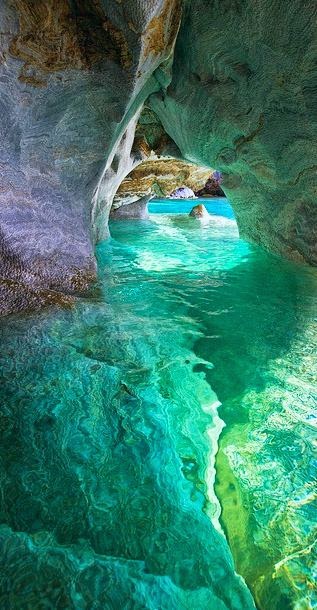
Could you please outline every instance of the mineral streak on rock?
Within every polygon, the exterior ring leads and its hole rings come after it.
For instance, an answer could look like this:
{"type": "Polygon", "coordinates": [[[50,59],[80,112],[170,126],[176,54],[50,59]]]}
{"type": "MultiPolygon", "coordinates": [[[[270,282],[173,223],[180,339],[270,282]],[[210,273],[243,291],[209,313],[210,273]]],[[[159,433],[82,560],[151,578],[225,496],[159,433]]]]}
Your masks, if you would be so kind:
{"type": "MultiPolygon", "coordinates": [[[[76,69],[83,69],[91,66],[98,61],[102,61],[106,56],[118,61],[122,53],[123,42],[116,30],[106,18],[100,0],[77,0],[73,5],[67,0],[61,0],[57,3],[53,0],[39,0],[35,3],[31,0],[13,0],[19,22],[19,29],[16,35],[12,38],[9,49],[11,55],[25,62],[24,67],[33,68],[48,72],[76,69]]],[[[21,73],[21,79],[25,78],[21,73]]]]}
{"type": "Polygon", "coordinates": [[[171,195],[177,189],[185,184],[189,189],[196,190],[203,187],[210,173],[210,169],[203,168],[192,164],[174,159],[157,159],[151,159],[145,160],[130,173],[121,184],[114,198],[113,210],[123,205],[131,203],[145,196],[149,197],[154,195],[164,197],[171,195]]]}
{"type": "Polygon", "coordinates": [[[171,83],[167,89],[151,97],[151,105],[184,157],[194,162],[215,167],[224,172],[223,188],[233,205],[239,225],[240,235],[288,258],[317,265],[316,178],[317,146],[317,73],[316,68],[317,4],[296,0],[288,7],[280,0],[255,2],[251,0],[244,2],[192,1],[187,2],[175,49],[171,83]]]}
{"type": "MultiPolygon", "coordinates": [[[[160,86],[152,73],[169,58],[172,44],[166,33],[177,30],[179,19],[173,11],[173,3],[151,0],[138,3],[95,0],[63,0],[57,3],[50,0],[40,0],[35,3],[30,0],[5,0],[0,7],[0,21],[2,28],[0,39],[0,134],[2,144],[0,158],[0,237],[5,253],[1,261],[0,277],[26,287],[24,294],[33,294],[35,288],[72,293],[87,285],[95,275],[94,242],[107,236],[107,220],[113,197],[121,181],[144,156],[138,146],[131,152],[136,121],[144,100],[160,86]],[[155,54],[144,55],[145,42],[154,17],[164,14],[164,46],[155,54]],[[138,27],[131,27],[132,20],[138,27]]],[[[16,308],[25,309],[25,299],[16,294],[16,308]]]]}
{"type": "Polygon", "coordinates": [[[179,26],[182,4],[181,0],[165,0],[159,15],[154,15],[150,22],[146,32],[145,39],[144,55],[146,56],[152,53],[156,55],[165,51],[165,49],[171,49],[174,43],[179,26]],[[166,27],[168,23],[170,27],[166,27]]]}
{"type": "Polygon", "coordinates": [[[79,278],[82,286],[95,274],[94,243],[108,235],[107,222],[113,198],[121,182],[131,170],[154,151],[156,157],[162,154],[221,170],[224,176],[223,187],[234,207],[241,235],[291,259],[317,264],[316,179],[317,155],[316,69],[317,5],[296,0],[287,8],[282,0],[243,3],[194,0],[143,0],[139,2],[110,0],[62,0],[56,3],[51,0],[4,0],[0,7],[1,34],[0,39],[0,134],[2,145],[0,160],[0,230],[6,253],[1,263],[0,276],[29,286],[72,293],[75,289],[79,278]],[[144,100],[147,108],[140,115],[144,100]]]}

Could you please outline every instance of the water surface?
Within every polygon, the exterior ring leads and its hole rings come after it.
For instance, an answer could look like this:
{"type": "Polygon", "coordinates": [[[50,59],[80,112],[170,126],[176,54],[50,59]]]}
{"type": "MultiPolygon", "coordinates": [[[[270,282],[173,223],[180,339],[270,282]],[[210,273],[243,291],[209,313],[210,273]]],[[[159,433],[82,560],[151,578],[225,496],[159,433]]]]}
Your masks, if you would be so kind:
{"type": "Polygon", "coordinates": [[[163,199],[155,198],[149,201],[149,212],[152,214],[189,214],[193,206],[200,204],[204,205],[209,213],[213,215],[218,215],[229,219],[234,220],[234,214],[232,209],[225,198],[219,197],[212,198],[176,199],[163,199]]]}
{"type": "Polygon", "coordinates": [[[223,610],[227,608],[246,610],[255,606],[247,587],[236,571],[243,575],[259,608],[266,610],[314,608],[314,474],[313,449],[315,437],[317,276],[314,270],[285,263],[238,239],[237,229],[225,201],[221,201],[211,222],[204,225],[182,214],[153,214],[150,221],[115,221],[111,227],[112,239],[98,245],[99,282],[92,296],[80,300],[71,311],[51,310],[36,316],[14,316],[1,321],[1,519],[0,538],[2,567],[0,608],[26,608],[223,610]]]}

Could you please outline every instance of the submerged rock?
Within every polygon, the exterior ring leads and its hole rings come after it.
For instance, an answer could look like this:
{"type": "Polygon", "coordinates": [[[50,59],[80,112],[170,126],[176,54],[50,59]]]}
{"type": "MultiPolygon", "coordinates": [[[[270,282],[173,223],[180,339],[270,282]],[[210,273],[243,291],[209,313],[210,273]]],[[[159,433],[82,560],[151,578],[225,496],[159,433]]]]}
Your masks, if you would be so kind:
{"type": "Polygon", "coordinates": [[[203,220],[210,218],[210,216],[207,210],[203,204],[199,204],[195,206],[194,206],[191,211],[189,215],[190,216],[199,219],[205,219],[203,220]]]}

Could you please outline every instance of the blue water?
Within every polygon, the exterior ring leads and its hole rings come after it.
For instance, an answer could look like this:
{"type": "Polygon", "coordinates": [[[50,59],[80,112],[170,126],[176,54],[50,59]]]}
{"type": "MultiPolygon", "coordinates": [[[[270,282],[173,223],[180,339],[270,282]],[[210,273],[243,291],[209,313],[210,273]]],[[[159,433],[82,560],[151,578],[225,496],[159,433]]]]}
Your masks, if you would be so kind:
{"type": "Polygon", "coordinates": [[[157,198],[150,201],[148,209],[151,214],[189,214],[193,206],[197,205],[201,203],[206,207],[207,211],[211,214],[223,216],[229,219],[234,219],[234,214],[232,209],[227,200],[223,198],[212,198],[214,199],[199,198],[190,200],[178,199],[174,199],[170,200],[157,198]]]}
{"type": "Polygon", "coordinates": [[[255,602],[260,610],[301,610],[315,607],[314,570],[315,474],[317,346],[317,270],[290,264],[241,240],[227,202],[222,199],[210,221],[204,224],[179,212],[194,202],[150,204],[173,207],[173,214],[153,213],[147,221],[114,221],[110,227],[112,238],[98,245],[99,284],[70,310],[50,309],[36,315],[12,316],[0,322],[1,347],[0,480],[0,608],[6,610],[68,609],[87,610],[250,610],[255,602]]]}

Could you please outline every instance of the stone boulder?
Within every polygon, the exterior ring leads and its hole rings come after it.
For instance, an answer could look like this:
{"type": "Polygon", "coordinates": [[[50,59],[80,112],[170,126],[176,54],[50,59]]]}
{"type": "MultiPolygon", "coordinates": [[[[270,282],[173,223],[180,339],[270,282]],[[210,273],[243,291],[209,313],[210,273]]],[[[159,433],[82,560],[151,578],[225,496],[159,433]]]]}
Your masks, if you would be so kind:
{"type": "Polygon", "coordinates": [[[189,214],[189,216],[193,217],[200,220],[205,220],[210,218],[210,216],[207,210],[203,204],[199,204],[195,206],[194,206],[189,214]]]}

